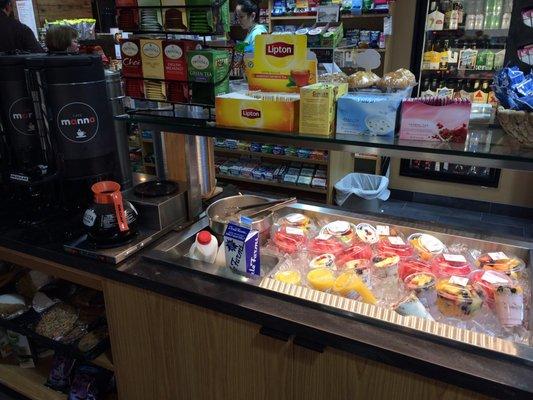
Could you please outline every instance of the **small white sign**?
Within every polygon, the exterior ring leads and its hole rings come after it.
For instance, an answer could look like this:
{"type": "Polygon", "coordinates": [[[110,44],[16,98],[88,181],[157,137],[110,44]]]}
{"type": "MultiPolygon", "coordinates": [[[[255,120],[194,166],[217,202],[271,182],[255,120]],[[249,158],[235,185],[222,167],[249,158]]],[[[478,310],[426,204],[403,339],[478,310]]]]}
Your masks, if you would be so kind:
{"type": "Polygon", "coordinates": [[[405,243],[403,239],[401,237],[397,236],[389,236],[388,238],[389,242],[393,245],[402,246],[400,245],[405,245],[405,243]]]}
{"type": "Polygon", "coordinates": [[[390,227],[388,226],[381,225],[377,225],[376,228],[378,235],[383,236],[389,236],[390,234],[390,227]]]}
{"type": "Polygon", "coordinates": [[[286,233],[292,235],[296,235],[303,236],[304,234],[303,230],[299,228],[290,227],[286,227],[286,233]]]}
{"type": "Polygon", "coordinates": [[[304,220],[305,220],[305,216],[301,214],[291,214],[287,216],[286,219],[289,223],[294,224],[301,222],[304,220]]]}
{"type": "Polygon", "coordinates": [[[443,257],[446,261],[451,262],[466,262],[466,258],[462,255],[456,254],[443,254],[443,257]]]}
{"type": "Polygon", "coordinates": [[[505,279],[499,276],[495,273],[492,271],[487,271],[482,275],[481,279],[492,284],[505,284],[509,282],[505,279]]]}
{"type": "Polygon", "coordinates": [[[489,256],[493,261],[506,260],[508,259],[507,255],[503,252],[491,252],[493,253],[488,253],[489,256]]]}
{"type": "Polygon", "coordinates": [[[33,6],[32,0],[17,0],[16,3],[18,18],[20,22],[28,26],[33,32],[36,38],[38,38],[38,34],[33,6]]]}
{"type": "Polygon", "coordinates": [[[329,240],[331,237],[331,235],[322,233],[320,234],[315,238],[318,240],[329,240]]]}
{"type": "Polygon", "coordinates": [[[467,286],[469,280],[467,277],[451,276],[449,279],[449,283],[459,285],[465,287],[467,286]]]}

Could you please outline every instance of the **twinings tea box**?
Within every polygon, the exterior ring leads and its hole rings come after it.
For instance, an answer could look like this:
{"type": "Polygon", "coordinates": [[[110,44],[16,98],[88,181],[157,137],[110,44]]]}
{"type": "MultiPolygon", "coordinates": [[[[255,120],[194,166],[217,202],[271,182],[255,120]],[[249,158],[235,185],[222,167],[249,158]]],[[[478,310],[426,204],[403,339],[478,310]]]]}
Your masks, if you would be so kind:
{"type": "Polygon", "coordinates": [[[317,83],[315,84],[303,87],[300,91],[300,111],[299,130],[300,134],[312,134],[326,136],[331,135],[334,131],[335,125],[336,103],[337,99],[348,92],[348,83],[317,83]]]}
{"type": "Polygon", "coordinates": [[[251,129],[271,130],[278,132],[297,132],[298,128],[299,112],[299,95],[295,94],[277,93],[238,93],[234,92],[216,97],[216,103],[215,107],[216,115],[216,122],[217,126],[251,129]]]}
{"type": "Polygon", "coordinates": [[[139,78],[143,76],[141,55],[140,48],[140,43],[139,39],[120,39],[120,45],[122,60],[122,70],[123,76],[128,77],[132,77],[139,78]]]}
{"type": "Polygon", "coordinates": [[[187,68],[187,53],[202,46],[197,41],[185,40],[178,41],[174,40],[163,40],[162,45],[163,50],[164,72],[164,78],[167,80],[188,81],[187,68]]]}
{"type": "Polygon", "coordinates": [[[311,60],[307,58],[307,37],[303,35],[284,35],[258,35],[255,40],[255,52],[253,57],[245,57],[245,70],[250,90],[259,90],[269,92],[299,92],[301,87],[316,83],[317,75],[317,63],[316,59],[311,60]]]}
{"type": "Polygon", "coordinates": [[[259,232],[237,224],[229,223],[224,234],[224,242],[226,261],[226,265],[233,270],[241,274],[248,275],[253,275],[260,276],[260,264],[259,241],[259,232]]]}
{"type": "Polygon", "coordinates": [[[140,39],[141,56],[143,76],[144,78],[159,79],[165,79],[163,57],[162,40],[154,39],[140,39]]]}
{"type": "Polygon", "coordinates": [[[229,52],[225,50],[209,49],[203,50],[195,50],[187,52],[187,64],[189,80],[195,82],[204,82],[217,83],[222,81],[227,77],[230,66],[230,57],[229,52]]]}

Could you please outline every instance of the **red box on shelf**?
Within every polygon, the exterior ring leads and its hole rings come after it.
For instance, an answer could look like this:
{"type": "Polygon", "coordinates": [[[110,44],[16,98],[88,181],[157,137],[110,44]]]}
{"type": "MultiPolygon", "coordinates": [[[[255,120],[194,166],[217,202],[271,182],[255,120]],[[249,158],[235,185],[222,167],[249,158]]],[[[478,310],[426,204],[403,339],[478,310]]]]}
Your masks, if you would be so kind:
{"type": "Polygon", "coordinates": [[[169,102],[180,103],[189,103],[189,88],[188,83],[182,82],[167,82],[167,98],[169,102]]]}
{"type": "Polygon", "coordinates": [[[138,5],[137,0],[115,0],[115,6],[118,7],[135,7],[138,5]]]}
{"type": "Polygon", "coordinates": [[[145,99],[144,90],[144,86],[143,79],[131,78],[124,78],[124,88],[126,96],[139,99],[145,99]]]}
{"type": "Polygon", "coordinates": [[[200,42],[191,40],[164,40],[162,45],[163,49],[164,74],[166,80],[184,81],[188,81],[187,68],[187,52],[193,50],[202,48],[200,42]]]}
{"type": "Polygon", "coordinates": [[[139,39],[120,39],[120,45],[122,60],[122,68],[123,76],[128,77],[140,78],[143,76],[142,69],[142,62],[140,50],[140,43],[139,39]]]}

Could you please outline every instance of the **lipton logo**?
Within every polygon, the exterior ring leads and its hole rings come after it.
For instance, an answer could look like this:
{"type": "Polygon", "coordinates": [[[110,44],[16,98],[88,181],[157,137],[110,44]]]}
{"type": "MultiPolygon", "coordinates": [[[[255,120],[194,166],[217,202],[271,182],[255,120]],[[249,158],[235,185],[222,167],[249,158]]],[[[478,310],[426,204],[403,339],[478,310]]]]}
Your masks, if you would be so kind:
{"type": "Polygon", "coordinates": [[[36,125],[35,116],[33,110],[33,106],[30,97],[22,97],[13,102],[10,107],[9,112],[9,117],[11,125],[18,133],[26,135],[32,135],[36,133],[36,125]]]}
{"type": "Polygon", "coordinates": [[[78,102],[74,102],[68,104],[61,108],[57,115],[57,127],[64,138],[72,142],[79,143],[85,143],[90,141],[95,137],[98,132],[99,124],[99,119],[94,109],[89,104],[78,102]]]}
{"type": "Polygon", "coordinates": [[[144,44],[142,48],[143,54],[147,56],[147,57],[154,58],[159,56],[161,52],[161,50],[159,46],[154,43],[150,42],[145,44],[144,44]]]}
{"type": "Polygon", "coordinates": [[[294,45],[282,42],[277,42],[273,43],[267,44],[266,51],[266,55],[268,55],[281,58],[283,57],[290,56],[294,54],[294,45]]]}
{"type": "Polygon", "coordinates": [[[261,113],[259,110],[253,109],[245,109],[241,110],[241,116],[245,118],[254,119],[262,118],[261,117],[261,113]]]}
{"type": "Polygon", "coordinates": [[[121,48],[124,55],[131,57],[137,55],[139,50],[137,45],[133,42],[128,41],[128,42],[123,43],[121,48]]]}

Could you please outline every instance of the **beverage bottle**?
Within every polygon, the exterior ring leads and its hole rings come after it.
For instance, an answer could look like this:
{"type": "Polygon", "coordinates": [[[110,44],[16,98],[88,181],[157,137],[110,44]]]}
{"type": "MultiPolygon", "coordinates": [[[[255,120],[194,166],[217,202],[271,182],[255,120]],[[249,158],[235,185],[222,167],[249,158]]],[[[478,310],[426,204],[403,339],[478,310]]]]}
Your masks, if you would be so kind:
{"type": "Polygon", "coordinates": [[[483,29],[485,16],[484,11],[484,0],[476,0],[475,17],[474,28],[475,30],[479,30],[483,29]]]}
{"type": "Polygon", "coordinates": [[[434,78],[431,83],[430,87],[430,91],[431,91],[433,96],[437,95],[437,91],[439,86],[439,82],[437,78],[434,78]]]}
{"type": "Polygon", "coordinates": [[[505,0],[502,11],[502,16],[500,28],[503,29],[509,29],[511,20],[513,4],[513,0],[505,0]]]}
{"type": "Polygon", "coordinates": [[[459,88],[458,86],[459,97],[463,99],[470,99],[470,96],[467,89],[468,89],[468,82],[470,81],[464,82],[466,81],[461,81],[461,84],[459,88]]]}
{"type": "Polygon", "coordinates": [[[465,30],[473,30],[475,27],[476,11],[476,7],[477,1],[475,0],[470,0],[465,3],[465,7],[464,11],[466,15],[465,20],[465,27],[464,25],[465,30]]]}
{"type": "Polygon", "coordinates": [[[475,103],[486,103],[486,98],[485,94],[482,90],[482,88],[479,80],[476,80],[474,84],[474,90],[472,102],[475,103]]]}
{"type": "Polygon", "coordinates": [[[488,81],[484,81],[482,87],[483,97],[484,103],[488,103],[489,95],[491,91],[490,86],[488,81]]]}
{"type": "Polygon", "coordinates": [[[433,49],[433,44],[432,40],[427,42],[427,47],[423,55],[422,66],[422,70],[427,70],[431,69],[430,66],[432,55],[431,53],[433,49]]]}
{"type": "Polygon", "coordinates": [[[448,1],[447,6],[448,8],[445,15],[445,21],[446,29],[450,30],[454,30],[458,29],[458,11],[455,5],[453,5],[449,2],[448,1]]]}
{"type": "Polygon", "coordinates": [[[474,92],[475,92],[472,80],[468,80],[465,86],[464,90],[465,98],[470,99],[468,100],[473,101],[474,92]]]}
{"type": "Polygon", "coordinates": [[[448,70],[450,71],[454,71],[457,69],[457,65],[459,57],[459,50],[458,48],[460,44],[460,40],[451,40],[448,52],[448,70]]]}
{"type": "Polygon", "coordinates": [[[440,46],[439,50],[440,57],[439,66],[439,70],[446,71],[448,70],[449,47],[449,40],[444,40],[442,45],[440,46]]]}
{"type": "Polygon", "coordinates": [[[486,70],[486,63],[487,53],[487,49],[483,49],[479,51],[476,59],[475,68],[477,70],[486,70]]]}
{"type": "Polygon", "coordinates": [[[489,48],[486,49],[485,64],[486,70],[494,70],[495,54],[493,50],[489,48]]]}
{"type": "Polygon", "coordinates": [[[203,261],[209,263],[214,263],[218,252],[218,244],[217,240],[210,232],[206,231],[202,231],[197,234],[196,239],[190,249],[189,253],[189,257],[196,260],[203,261]]]}
{"type": "Polygon", "coordinates": [[[499,29],[501,25],[502,15],[503,4],[503,0],[493,0],[493,6],[492,17],[491,19],[489,28],[492,29],[499,29]]]}
{"type": "Polygon", "coordinates": [[[464,20],[464,8],[463,1],[461,0],[457,0],[453,2],[454,6],[454,7],[457,11],[458,21],[458,26],[463,26],[464,20]]]}
{"type": "Polygon", "coordinates": [[[484,20],[483,29],[490,29],[491,23],[492,25],[494,6],[494,0],[485,0],[484,14],[484,20]]]}
{"type": "Polygon", "coordinates": [[[425,78],[425,79],[422,86],[420,95],[422,96],[420,97],[430,97],[434,96],[434,94],[432,90],[431,92],[430,85],[430,80],[429,78],[425,78]]]}

